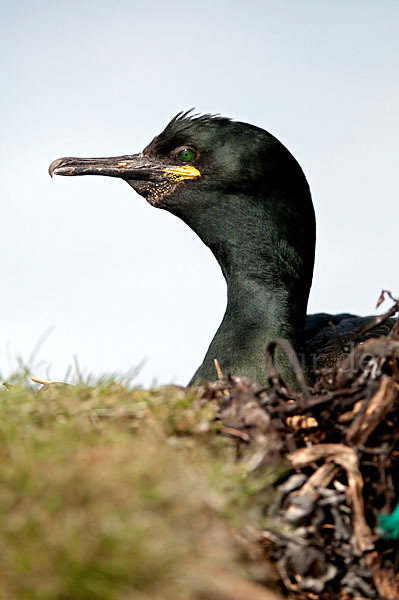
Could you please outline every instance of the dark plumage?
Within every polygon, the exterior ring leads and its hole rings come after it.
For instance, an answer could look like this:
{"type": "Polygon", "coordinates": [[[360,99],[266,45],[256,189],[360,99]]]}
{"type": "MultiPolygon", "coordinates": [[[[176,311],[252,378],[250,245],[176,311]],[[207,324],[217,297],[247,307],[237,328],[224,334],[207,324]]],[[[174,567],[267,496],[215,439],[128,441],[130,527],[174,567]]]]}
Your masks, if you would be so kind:
{"type": "MultiPolygon", "coordinates": [[[[227,283],[227,306],[225,315],[202,363],[190,383],[200,380],[214,380],[217,376],[213,361],[217,357],[224,374],[246,375],[263,384],[268,383],[264,355],[268,341],[277,337],[287,338],[299,354],[304,355],[306,336],[307,362],[311,369],[324,346],[333,340],[340,328],[353,329],[352,315],[314,315],[306,318],[306,309],[313,271],[315,240],[315,218],[309,187],[300,166],[287,149],[271,134],[255,126],[212,115],[193,116],[189,113],[179,113],[155,139],[139,154],[97,159],[64,158],[55,160],[49,167],[50,174],[69,175],[99,174],[122,178],[154,206],[165,209],[176,215],[195,231],[216,257],[227,283]],[[328,325],[332,319],[337,329],[328,325]]],[[[285,356],[281,352],[277,357],[277,365],[285,378],[292,383],[293,374],[285,356]]]]}

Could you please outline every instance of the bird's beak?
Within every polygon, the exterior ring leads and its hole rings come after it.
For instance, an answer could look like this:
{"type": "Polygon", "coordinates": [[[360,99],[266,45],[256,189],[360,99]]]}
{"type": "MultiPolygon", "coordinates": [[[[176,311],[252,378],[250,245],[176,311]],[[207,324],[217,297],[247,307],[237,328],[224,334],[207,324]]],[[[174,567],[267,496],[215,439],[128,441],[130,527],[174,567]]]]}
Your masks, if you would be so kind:
{"type": "Polygon", "coordinates": [[[137,154],[106,158],[86,158],[66,157],[57,159],[52,162],[49,167],[49,173],[52,178],[53,174],[67,176],[92,175],[100,175],[114,177],[118,177],[126,180],[147,181],[159,182],[168,177],[176,180],[187,179],[199,176],[200,172],[192,166],[186,165],[176,166],[145,155],[141,153],[137,154]]]}
{"type": "Polygon", "coordinates": [[[67,176],[92,175],[99,175],[123,178],[125,179],[148,180],[156,181],[162,178],[162,165],[157,161],[139,154],[114,157],[104,158],[86,158],[66,157],[54,160],[49,167],[49,173],[52,178],[53,174],[67,176]]]}

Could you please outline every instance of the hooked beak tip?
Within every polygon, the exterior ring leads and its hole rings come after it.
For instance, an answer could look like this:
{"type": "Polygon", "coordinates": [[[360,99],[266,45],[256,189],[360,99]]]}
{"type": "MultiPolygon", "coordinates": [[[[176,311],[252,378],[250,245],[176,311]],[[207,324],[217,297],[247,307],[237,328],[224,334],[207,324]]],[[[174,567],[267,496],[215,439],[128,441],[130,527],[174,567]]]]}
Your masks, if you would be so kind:
{"type": "Polygon", "coordinates": [[[55,159],[50,165],[48,169],[48,170],[50,177],[53,177],[53,175],[58,167],[62,164],[63,160],[64,159],[55,159]]]}

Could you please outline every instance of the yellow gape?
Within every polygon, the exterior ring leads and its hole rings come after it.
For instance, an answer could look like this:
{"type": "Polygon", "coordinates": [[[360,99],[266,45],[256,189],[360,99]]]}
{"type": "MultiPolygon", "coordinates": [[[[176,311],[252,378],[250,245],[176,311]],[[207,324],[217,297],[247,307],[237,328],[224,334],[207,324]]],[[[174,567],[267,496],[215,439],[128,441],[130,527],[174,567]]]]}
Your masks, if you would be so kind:
{"type": "Polygon", "coordinates": [[[176,181],[180,181],[186,179],[190,179],[195,177],[202,176],[199,170],[192,166],[187,165],[185,166],[179,166],[171,168],[166,168],[162,170],[169,175],[172,180],[176,181]]]}

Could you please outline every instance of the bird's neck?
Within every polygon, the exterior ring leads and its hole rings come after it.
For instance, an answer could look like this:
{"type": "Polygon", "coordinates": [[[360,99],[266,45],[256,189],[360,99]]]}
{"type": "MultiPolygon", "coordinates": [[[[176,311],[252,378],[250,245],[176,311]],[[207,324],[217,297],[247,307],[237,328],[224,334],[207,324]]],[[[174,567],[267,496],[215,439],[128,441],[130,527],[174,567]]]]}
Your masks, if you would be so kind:
{"type": "MultiPolygon", "coordinates": [[[[308,297],[312,277],[314,254],[314,215],[308,188],[304,188],[303,196],[294,204],[290,197],[277,190],[261,201],[237,195],[223,196],[212,199],[212,210],[206,211],[206,203],[200,201],[188,216],[181,216],[212,251],[221,268],[227,284],[227,308],[222,322],[206,354],[204,361],[190,382],[216,379],[214,359],[218,360],[224,374],[245,375],[262,384],[267,384],[268,378],[265,363],[265,351],[269,341],[277,337],[288,339],[299,354],[303,351],[303,335],[308,297]]],[[[277,352],[277,367],[287,383],[293,383],[293,374],[285,356],[277,352]]]]}
{"type": "MultiPolygon", "coordinates": [[[[214,380],[216,375],[214,359],[218,361],[224,375],[245,375],[262,384],[267,385],[267,375],[265,359],[265,350],[270,341],[278,337],[282,337],[290,341],[299,355],[303,356],[303,332],[305,315],[303,306],[297,303],[297,298],[290,295],[287,289],[273,286],[273,291],[265,284],[245,279],[227,279],[227,307],[223,320],[210,345],[202,364],[194,376],[191,383],[197,380],[214,380]]],[[[284,355],[278,352],[277,361],[279,370],[288,383],[294,383],[291,370],[284,355]]]]}

